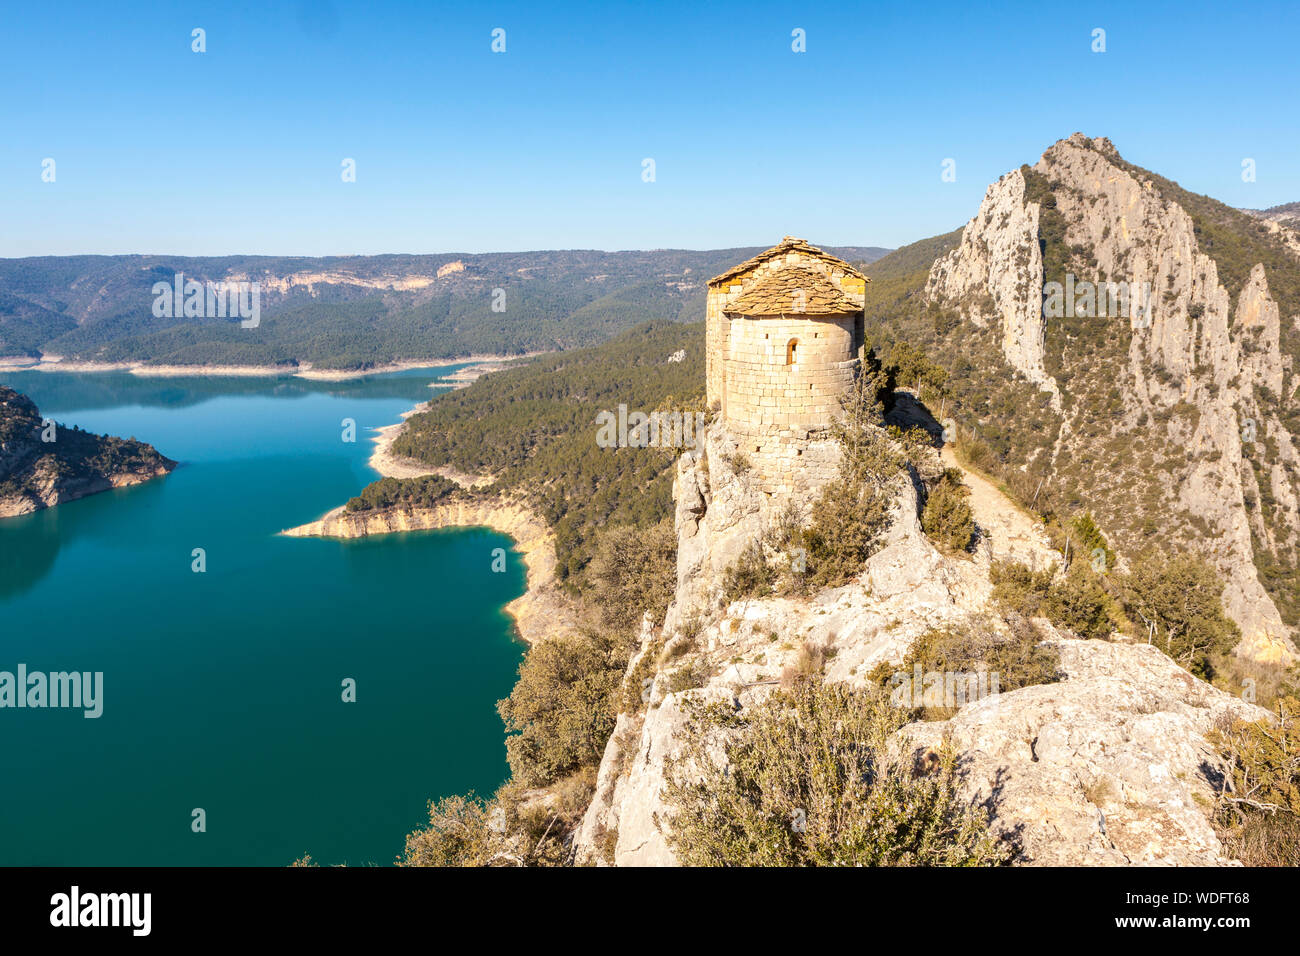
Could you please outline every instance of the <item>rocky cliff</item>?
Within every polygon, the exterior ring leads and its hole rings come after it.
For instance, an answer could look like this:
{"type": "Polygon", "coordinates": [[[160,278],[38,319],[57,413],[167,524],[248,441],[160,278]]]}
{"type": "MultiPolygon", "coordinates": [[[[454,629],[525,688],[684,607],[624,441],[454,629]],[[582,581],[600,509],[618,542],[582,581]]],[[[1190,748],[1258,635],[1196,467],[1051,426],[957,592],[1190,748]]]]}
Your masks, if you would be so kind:
{"type": "Polygon", "coordinates": [[[1041,306],[1043,260],[1039,240],[1039,205],[1026,202],[1026,177],[1016,169],[990,186],[978,214],[964,230],[959,248],[934,263],[925,292],[931,300],[955,300],[966,305],[966,318],[980,327],[994,326],[998,333],[1002,351],[1009,365],[1031,382],[1052,396],[1052,409],[1061,412],[1060,388],[1044,368],[1045,340],[1041,306]]]}
{"type": "Polygon", "coordinates": [[[91,434],[44,420],[34,402],[13,390],[0,385],[0,518],[18,516],[113,488],[136,484],[168,473],[178,464],[160,454],[151,446],[141,442],[91,434]]]}
{"type": "Polygon", "coordinates": [[[966,398],[956,416],[958,427],[993,436],[1006,465],[1034,474],[1067,508],[1090,511],[1121,551],[1132,553],[1153,543],[1202,552],[1223,573],[1225,607],[1244,632],[1237,653],[1263,662],[1295,660],[1292,631],[1300,601],[1300,477],[1297,355],[1300,351],[1300,245],[1286,226],[1252,219],[1125,162],[1108,140],[1075,135],[1048,148],[1036,165],[1013,171],[991,186],[957,248],[933,263],[924,292],[931,306],[955,312],[960,322],[934,349],[963,357],[955,363],[966,398]],[[1007,380],[1017,378],[1046,393],[1049,407],[1036,423],[1007,420],[1007,380]],[[998,353],[960,368],[977,336],[989,328],[998,353]]]}
{"type": "MultiPolygon", "coordinates": [[[[727,602],[720,596],[724,566],[772,517],[772,504],[732,467],[731,438],[715,424],[700,451],[682,458],[675,485],[679,580],[677,594],[662,623],[646,619],[626,679],[644,690],[641,708],[624,707],[599,768],[595,797],[574,840],[578,861],[604,865],[675,865],[667,838],[670,812],[663,802],[665,762],[681,751],[688,698],[723,701],[739,712],[763,702],[810,646],[824,658],[824,679],[862,687],[869,672],[880,663],[898,665],[917,636],[933,628],[963,628],[987,619],[991,598],[990,561],[1010,555],[1041,567],[1055,559],[1041,532],[992,486],[982,481],[972,500],[982,542],[973,557],[942,555],[921,532],[914,481],[898,481],[894,511],[882,546],[852,583],[806,597],[766,597],[727,602]]],[[[1228,864],[1206,813],[1212,790],[1205,768],[1215,762],[1204,735],[1224,714],[1259,720],[1264,712],[1196,679],[1151,646],[1070,639],[1039,620],[1046,642],[1060,651],[1062,681],[1008,692],[967,706],[946,722],[909,724],[898,734],[898,746],[923,749],[947,736],[961,753],[962,785],[970,800],[991,807],[994,831],[1015,838],[1022,848],[1019,862],[1033,864],[1228,864]]]]}

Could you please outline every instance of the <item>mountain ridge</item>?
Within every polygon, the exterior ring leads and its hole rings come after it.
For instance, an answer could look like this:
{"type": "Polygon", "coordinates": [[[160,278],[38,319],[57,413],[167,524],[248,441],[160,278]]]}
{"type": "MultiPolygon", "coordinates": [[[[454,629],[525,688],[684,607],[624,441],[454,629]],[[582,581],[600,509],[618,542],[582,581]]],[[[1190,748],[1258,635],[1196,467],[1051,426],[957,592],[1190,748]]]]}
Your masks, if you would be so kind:
{"type": "MultiPolygon", "coordinates": [[[[704,282],[728,263],[759,249],[653,251],[548,250],[514,253],[306,257],[241,256],[191,257],[149,255],[0,258],[0,356],[50,356],[104,363],[139,362],[162,365],[291,367],[308,363],[319,369],[365,369],[421,360],[452,359],[473,354],[509,355],[566,349],[598,342],[651,318],[689,321],[703,302],[704,282]],[[196,281],[258,283],[260,314],[255,328],[227,318],[154,316],[154,283],[172,284],[177,274],[196,281]]],[[[840,252],[859,261],[870,261],[887,251],[878,247],[841,247],[840,252]]]]}
{"type": "Polygon", "coordinates": [[[877,333],[917,344],[949,370],[954,424],[971,447],[1027,502],[1034,494],[1063,516],[1087,511],[1130,555],[1154,543],[1210,554],[1227,578],[1229,611],[1246,632],[1245,654],[1294,660],[1291,632],[1297,621],[1297,526],[1300,521],[1300,405],[1296,400],[1300,328],[1300,250],[1285,227],[1264,223],[1125,162],[1110,141],[1076,134],[1051,146],[1035,166],[1012,171],[993,184],[957,246],[936,260],[920,289],[914,277],[893,311],[887,302],[876,315],[877,333]],[[1137,326],[1130,316],[1074,314],[1045,317],[1049,282],[1116,283],[1152,290],[1149,314],[1137,326]]]}

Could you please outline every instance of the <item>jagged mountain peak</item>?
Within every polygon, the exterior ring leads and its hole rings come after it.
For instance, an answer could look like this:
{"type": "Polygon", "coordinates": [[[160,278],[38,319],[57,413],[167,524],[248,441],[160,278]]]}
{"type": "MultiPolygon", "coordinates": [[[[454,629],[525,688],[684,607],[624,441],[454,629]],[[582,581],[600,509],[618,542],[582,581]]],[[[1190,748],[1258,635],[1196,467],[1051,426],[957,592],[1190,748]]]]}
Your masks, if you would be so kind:
{"type": "Polygon", "coordinates": [[[1109,138],[1103,137],[1090,138],[1085,133],[1076,131],[1068,137],[1059,140],[1046,150],[1043,154],[1044,158],[1055,151],[1067,146],[1092,150],[1100,153],[1109,158],[1120,158],[1117,150],[1109,138]]]}
{"type": "Polygon", "coordinates": [[[1290,636],[1300,614],[1300,405],[1296,398],[1300,383],[1300,245],[1276,223],[1261,222],[1123,160],[1111,141],[1076,133],[1048,147],[1036,164],[1015,169],[992,185],[956,247],[933,263],[924,292],[927,303],[956,317],[951,336],[931,346],[970,368],[964,422],[976,434],[997,436],[998,467],[1045,482],[1059,493],[1063,508],[1093,514],[1129,554],[1153,545],[1206,554],[1225,576],[1224,604],[1244,632],[1239,652],[1255,659],[1292,660],[1296,654],[1290,636]],[[1021,408],[1022,422],[994,413],[1018,387],[1030,386],[1041,395],[1042,409],[1021,408]]]}

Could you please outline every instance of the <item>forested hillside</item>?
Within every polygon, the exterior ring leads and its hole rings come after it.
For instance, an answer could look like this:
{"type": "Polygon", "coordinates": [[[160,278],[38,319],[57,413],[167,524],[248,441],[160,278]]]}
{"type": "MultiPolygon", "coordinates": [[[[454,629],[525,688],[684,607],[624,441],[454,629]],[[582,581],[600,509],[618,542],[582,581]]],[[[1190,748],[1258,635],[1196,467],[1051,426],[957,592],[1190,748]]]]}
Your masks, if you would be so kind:
{"type": "MultiPolygon", "coordinates": [[[[41,257],[0,260],[0,356],[61,356],[84,361],[198,365],[247,365],[360,369],[400,362],[565,349],[598,343],[645,320],[694,321],[704,314],[704,282],[727,266],[759,250],[750,248],[711,251],[661,250],[643,252],[555,251],[461,255],[300,258],[241,256],[230,257],[112,256],[41,257]],[[196,281],[257,283],[260,290],[260,320],[256,328],[243,328],[238,318],[156,317],[153,311],[155,282],[172,283],[177,274],[196,281]]],[[[854,262],[871,262],[888,250],[856,247],[834,250],[854,262]]]]}
{"type": "MultiPolygon", "coordinates": [[[[617,415],[620,403],[632,411],[704,412],[703,325],[659,321],[639,326],[599,346],[541,357],[521,366],[484,376],[466,388],[435,397],[427,411],[410,417],[392,448],[398,454],[473,475],[491,475],[495,481],[480,494],[522,491],[555,531],[560,582],[573,583],[590,561],[597,532],[611,524],[645,528],[672,514],[671,469],[682,448],[601,448],[597,443],[597,415],[604,410],[617,415]]],[[[373,484],[349,505],[351,510],[379,507],[403,498],[428,502],[448,489],[427,479],[385,480],[373,484]]]]}

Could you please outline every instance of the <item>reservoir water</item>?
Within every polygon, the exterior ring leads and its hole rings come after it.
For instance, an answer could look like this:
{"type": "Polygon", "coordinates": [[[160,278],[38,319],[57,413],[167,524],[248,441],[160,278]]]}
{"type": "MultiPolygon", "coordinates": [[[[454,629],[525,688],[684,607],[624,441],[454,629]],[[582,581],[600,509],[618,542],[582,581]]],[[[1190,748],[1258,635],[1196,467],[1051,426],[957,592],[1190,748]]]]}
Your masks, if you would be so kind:
{"type": "Polygon", "coordinates": [[[509,693],[523,649],[501,607],[524,590],[524,567],[508,538],[484,529],[456,529],[343,540],[279,537],[276,532],[315,519],[378,477],[367,465],[371,431],[435,392],[428,384],[453,368],[417,370],[330,383],[287,378],[145,378],[123,373],[0,372],[0,381],[32,397],[45,417],[93,431],[145,440],[181,465],[166,477],[0,522],[0,670],[103,672],[103,716],[88,720],[80,710],[0,708],[0,865],[285,865],[306,853],[321,864],[390,864],[401,851],[404,835],[427,820],[428,800],[472,790],[489,795],[507,776],[502,725],[494,703],[509,693]],[[491,571],[495,548],[507,549],[507,572],[491,571]],[[356,421],[356,442],[344,442],[345,418],[356,421]],[[346,679],[355,680],[356,702],[343,701],[346,679]],[[197,548],[203,549],[206,571],[192,570],[197,548]],[[205,832],[194,832],[195,810],[202,810],[205,832]]]}

